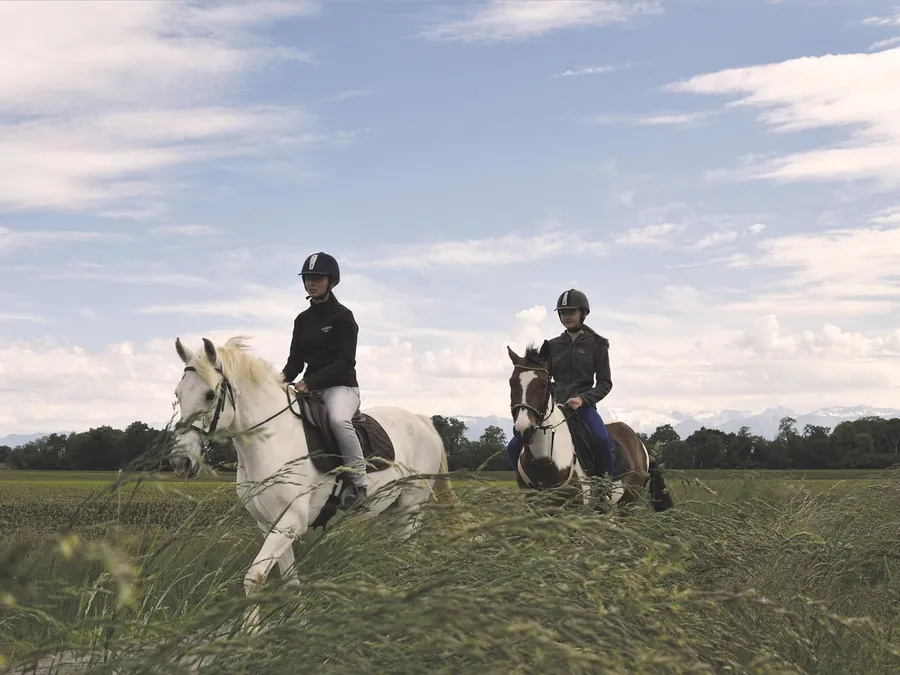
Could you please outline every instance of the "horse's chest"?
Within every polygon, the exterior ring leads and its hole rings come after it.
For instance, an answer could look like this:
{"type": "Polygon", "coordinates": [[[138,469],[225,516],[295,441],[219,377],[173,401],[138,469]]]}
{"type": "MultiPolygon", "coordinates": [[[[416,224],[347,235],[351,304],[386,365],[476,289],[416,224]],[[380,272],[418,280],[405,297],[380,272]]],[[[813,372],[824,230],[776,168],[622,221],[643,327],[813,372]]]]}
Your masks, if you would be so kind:
{"type": "Polygon", "coordinates": [[[252,486],[244,485],[237,485],[237,494],[239,499],[244,505],[247,510],[256,521],[262,523],[271,524],[272,520],[267,514],[268,511],[262,498],[259,494],[253,494],[259,492],[258,487],[255,491],[252,486]]]}

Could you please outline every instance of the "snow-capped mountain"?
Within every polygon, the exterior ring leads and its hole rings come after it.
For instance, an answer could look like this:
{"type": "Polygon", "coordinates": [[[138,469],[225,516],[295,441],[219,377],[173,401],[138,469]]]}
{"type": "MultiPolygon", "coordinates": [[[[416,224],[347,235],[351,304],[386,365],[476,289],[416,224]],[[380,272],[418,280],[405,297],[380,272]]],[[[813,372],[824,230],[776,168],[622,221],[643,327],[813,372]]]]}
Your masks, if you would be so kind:
{"type": "MultiPolygon", "coordinates": [[[[863,405],[851,406],[831,406],[800,414],[788,408],[780,406],[770,408],[757,412],[728,409],[689,413],[678,411],[661,412],[613,408],[600,411],[606,421],[624,421],[637,431],[652,434],[658,426],[670,424],[682,439],[703,427],[719,429],[723,431],[738,433],[743,426],[749,427],[751,433],[771,439],[777,435],[780,421],[784,416],[796,418],[796,429],[801,432],[807,424],[832,428],[841,422],[870,416],[888,419],[900,418],[900,409],[888,408],[879,408],[863,405]]],[[[453,416],[467,425],[466,437],[476,441],[488,425],[499,426],[510,438],[513,420],[492,415],[483,417],[469,416],[453,416]]]]}
{"type": "Polygon", "coordinates": [[[504,430],[508,439],[511,435],[512,429],[512,421],[511,417],[502,418],[495,415],[481,417],[465,416],[450,416],[463,422],[467,426],[466,437],[472,440],[478,440],[488,426],[497,426],[504,430]]]}

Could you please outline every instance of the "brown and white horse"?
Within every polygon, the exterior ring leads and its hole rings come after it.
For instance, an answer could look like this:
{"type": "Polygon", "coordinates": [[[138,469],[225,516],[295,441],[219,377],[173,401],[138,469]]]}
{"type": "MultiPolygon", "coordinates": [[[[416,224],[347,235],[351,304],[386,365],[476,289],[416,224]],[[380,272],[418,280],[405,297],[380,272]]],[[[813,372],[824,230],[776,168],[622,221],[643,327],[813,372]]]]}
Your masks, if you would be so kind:
{"type": "MultiPolygon", "coordinates": [[[[522,441],[523,446],[516,468],[517,483],[521,489],[554,490],[566,501],[575,498],[587,505],[591,497],[590,483],[577,459],[575,446],[567,420],[575,412],[554,401],[547,363],[549,344],[546,340],[539,351],[530,343],[523,358],[508,347],[508,352],[514,367],[510,379],[511,411],[514,421],[513,434],[522,441]]],[[[673,502],[661,472],[649,455],[644,443],[634,430],[625,423],[616,421],[606,425],[610,438],[619,444],[626,460],[627,470],[613,479],[611,500],[621,506],[637,502],[648,485],[654,511],[663,511],[673,507],[673,502]]]]}

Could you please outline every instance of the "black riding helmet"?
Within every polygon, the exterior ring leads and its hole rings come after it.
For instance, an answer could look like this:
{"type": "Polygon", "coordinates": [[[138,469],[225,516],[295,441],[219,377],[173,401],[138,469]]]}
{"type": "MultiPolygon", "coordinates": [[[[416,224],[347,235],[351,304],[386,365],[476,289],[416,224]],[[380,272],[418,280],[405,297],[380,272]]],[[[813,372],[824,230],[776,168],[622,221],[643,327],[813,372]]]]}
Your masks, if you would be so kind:
{"type": "Polygon", "coordinates": [[[329,289],[333,288],[339,284],[340,280],[340,269],[338,263],[334,257],[326,253],[320,251],[312,254],[305,260],[299,275],[302,277],[306,275],[329,275],[329,289]]]}
{"type": "Polygon", "coordinates": [[[576,289],[569,289],[561,294],[557,300],[556,311],[563,309],[582,309],[585,317],[590,313],[590,305],[587,297],[583,292],[576,289]]]}

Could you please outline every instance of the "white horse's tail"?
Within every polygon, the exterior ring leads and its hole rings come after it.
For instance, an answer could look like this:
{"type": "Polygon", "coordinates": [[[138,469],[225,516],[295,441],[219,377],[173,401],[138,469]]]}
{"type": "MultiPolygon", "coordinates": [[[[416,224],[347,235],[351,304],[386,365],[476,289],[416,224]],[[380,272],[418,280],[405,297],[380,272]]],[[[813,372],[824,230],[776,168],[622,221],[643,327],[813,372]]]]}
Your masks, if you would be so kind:
{"type": "MultiPolygon", "coordinates": [[[[436,478],[432,490],[434,496],[438,502],[451,503],[458,501],[448,478],[443,475],[436,478]]],[[[443,440],[437,431],[432,420],[429,416],[422,414],[416,414],[427,426],[436,439],[441,450],[441,456],[439,474],[445,474],[449,473],[446,451],[443,440]]]]}

